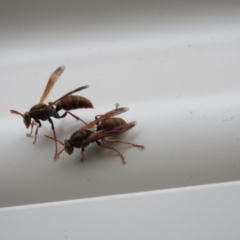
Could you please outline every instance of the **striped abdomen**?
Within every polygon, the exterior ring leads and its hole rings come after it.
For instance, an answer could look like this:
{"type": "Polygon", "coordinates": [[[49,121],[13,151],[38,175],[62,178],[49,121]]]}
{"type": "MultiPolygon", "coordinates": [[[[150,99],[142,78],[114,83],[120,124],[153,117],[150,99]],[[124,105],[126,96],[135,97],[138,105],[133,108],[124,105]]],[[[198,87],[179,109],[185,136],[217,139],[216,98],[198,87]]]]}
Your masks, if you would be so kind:
{"type": "Polygon", "coordinates": [[[119,118],[110,118],[108,119],[107,119],[101,122],[97,127],[97,131],[102,130],[112,129],[113,128],[117,126],[125,125],[126,123],[123,119],[119,118]]]}
{"type": "Polygon", "coordinates": [[[61,110],[61,109],[68,110],[76,109],[81,108],[93,108],[93,106],[91,102],[87,99],[83,97],[75,95],[71,95],[64,98],[58,102],[57,102],[56,106],[56,110],[57,112],[61,110]]]}

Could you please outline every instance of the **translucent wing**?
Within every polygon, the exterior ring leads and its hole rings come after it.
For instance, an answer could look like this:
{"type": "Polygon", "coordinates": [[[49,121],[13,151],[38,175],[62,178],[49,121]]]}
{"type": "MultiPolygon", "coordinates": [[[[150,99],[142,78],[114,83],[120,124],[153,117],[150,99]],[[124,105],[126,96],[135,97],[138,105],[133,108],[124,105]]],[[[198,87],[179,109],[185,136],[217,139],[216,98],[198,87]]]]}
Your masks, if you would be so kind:
{"type": "Polygon", "coordinates": [[[57,102],[66,97],[69,95],[70,95],[76,92],[80,91],[89,87],[88,85],[84,86],[83,86],[69,92],[53,102],[49,103],[49,104],[45,109],[44,107],[44,111],[49,108],[56,104],[57,102]]]}
{"type": "Polygon", "coordinates": [[[126,125],[117,126],[110,130],[105,130],[91,134],[86,140],[90,142],[94,142],[98,140],[103,138],[112,136],[120,134],[125,132],[132,128],[136,125],[136,121],[135,121],[125,124],[126,125]]]}
{"type": "Polygon", "coordinates": [[[43,93],[41,98],[39,102],[40,104],[44,102],[54,85],[59,78],[62,73],[65,69],[65,66],[61,66],[59,67],[54,71],[50,77],[43,93]]]}
{"type": "Polygon", "coordinates": [[[123,108],[118,108],[110,111],[102,115],[98,115],[97,117],[97,121],[96,119],[88,124],[82,127],[81,130],[89,129],[93,128],[96,124],[104,120],[115,116],[125,112],[129,110],[129,108],[125,107],[121,107],[123,108]]]}
{"type": "Polygon", "coordinates": [[[86,86],[80,87],[76,89],[69,92],[60,98],[53,102],[50,102],[49,105],[48,105],[45,107],[39,110],[40,109],[34,110],[32,110],[31,113],[33,113],[37,111],[38,113],[39,111],[43,112],[45,111],[54,105],[59,101],[67,96],[79,91],[89,87],[87,84],[86,86]]]}

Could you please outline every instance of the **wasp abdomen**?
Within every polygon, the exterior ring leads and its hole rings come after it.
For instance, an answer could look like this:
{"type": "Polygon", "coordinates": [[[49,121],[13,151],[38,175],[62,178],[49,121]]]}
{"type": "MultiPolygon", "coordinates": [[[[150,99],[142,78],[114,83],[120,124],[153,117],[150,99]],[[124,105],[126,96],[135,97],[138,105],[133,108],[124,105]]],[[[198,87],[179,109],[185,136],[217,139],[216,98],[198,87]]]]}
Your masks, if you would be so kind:
{"type": "Polygon", "coordinates": [[[93,106],[90,100],[87,99],[87,98],[75,95],[71,95],[64,98],[58,102],[57,102],[56,106],[56,110],[57,112],[63,109],[68,111],[69,110],[81,108],[93,108],[93,106]]]}
{"type": "Polygon", "coordinates": [[[101,122],[97,127],[97,131],[102,130],[111,129],[117,126],[125,125],[127,123],[121,118],[110,118],[108,119],[107,119],[101,122]]]}

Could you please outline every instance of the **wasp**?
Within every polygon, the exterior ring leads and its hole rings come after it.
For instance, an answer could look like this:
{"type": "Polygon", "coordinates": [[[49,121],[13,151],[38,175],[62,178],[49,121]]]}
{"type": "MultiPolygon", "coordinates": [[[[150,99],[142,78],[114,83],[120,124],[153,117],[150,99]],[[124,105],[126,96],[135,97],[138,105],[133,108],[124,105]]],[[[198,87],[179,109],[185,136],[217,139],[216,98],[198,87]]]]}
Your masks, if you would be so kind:
{"type": "MultiPolygon", "coordinates": [[[[42,126],[40,120],[44,121],[48,120],[50,122],[54,137],[56,140],[56,134],[53,122],[51,118],[52,117],[59,119],[64,117],[68,114],[86,124],[83,120],[71,113],[69,110],[81,108],[93,108],[93,104],[87,99],[83,97],[75,95],[70,95],[74,93],[82,90],[88,88],[87,85],[76,89],[66,94],[60,98],[53,102],[49,102],[48,105],[44,103],[51,90],[56,82],[59,78],[62,73],[65,69],[65,66],[60,66],[52,73],[48,81],[44,91],[40,99],[39,103],[34,105],[29,111],[23,114],[15,110],[10,110],[11,113],[19,115],[23,117],[23,122],[28,129],[31,125],[31,132],[27,134],[27,137],[32,136],[33,128],[36,123],[38,124],[35,131],[35,138],[32,144],[35,144],[37,139],[38,129],[42,126]],[[60,116],[58,112],[62,109],[66,111],[60,116]]],[[[55,158],[57,153],[57,142],[55,142],[56,149],[55,154],[55,158]]]]}
{"type": "Polygon", "coordinates": [[[44,136],[58,142],[65,147],[57,154],[57,158],[59,158],[60,154],[65,150],[69,155],[73,154],[74,148],[81,148],[81,163],[84,159],[84,151],[87,146],[91,143],[95,142],[101,147],[105,148],[110,149],[118,153],[121,158],[123,163],[125,163],[125,159],[123,155],[118,151],[114,148],[109,146],[103,145],[100,140],[103,142],[120,143],[126,144],[143,149],[145,146],[123,141],[118,139],[106,139],[106,137],[110,137],[126,132],[132,128],[136,125],[136,121],[131,122],[127,123],[121,118],[113,118],[117,115],[125,112],[129,110],[129,109],[125,107],[121,108],[117,108],[106,113],[102,115],[96,115],[95,120],[84,126],[80,129],[73,133],[70,138],[64,141],[64,143],[58,140],[46,135],[44,136]]]}

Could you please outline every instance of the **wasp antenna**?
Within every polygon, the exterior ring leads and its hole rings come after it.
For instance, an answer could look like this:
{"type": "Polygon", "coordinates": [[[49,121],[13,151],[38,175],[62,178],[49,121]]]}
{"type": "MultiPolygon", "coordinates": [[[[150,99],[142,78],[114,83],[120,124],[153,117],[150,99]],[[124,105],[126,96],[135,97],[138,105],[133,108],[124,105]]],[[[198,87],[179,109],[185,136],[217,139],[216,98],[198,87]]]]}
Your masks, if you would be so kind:
{"type": "Polygon", "coordinates": [[[60,155],[65,149],[64,147],[57,155],[57,159],[58,159],[60,155]]]}
{"type": "Polygon", "coordinates": [[[24,119],[24,115],[23,114],[19,112],[14,110],[10,110],[11,113],[13,114],[17,114],[23,117],[24,119]]]}
{"type": "Polygon", "coordinates": [[[62,142],[59,140],[47,135],[44,135],[45,137],[50,139],[54,141],[56,141],[63,145],[64,146],[63,142],[62,142]]]}

